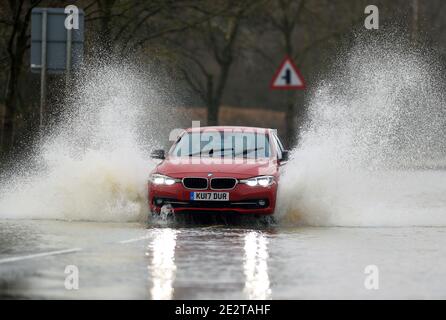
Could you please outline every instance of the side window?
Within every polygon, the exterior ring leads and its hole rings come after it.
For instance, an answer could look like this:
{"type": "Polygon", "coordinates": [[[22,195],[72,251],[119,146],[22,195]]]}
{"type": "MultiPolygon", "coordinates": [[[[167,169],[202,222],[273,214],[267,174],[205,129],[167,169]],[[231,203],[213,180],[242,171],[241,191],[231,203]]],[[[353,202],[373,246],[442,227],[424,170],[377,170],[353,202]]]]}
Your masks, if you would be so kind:
{"type": "Polygon", "coordinates": [[[276,135],[277,134],[273,134],[272,136],[273,138],[274,144],[276,147],[277,153],[277,157],[279,160],[283,158],[282,157],[283,146],[282,146],[280,141],[276,135]]]}
{"type": "Polygon", "coordinates": [[[279,146],[279,148],[282,150],[280,151],[284,151],[285,150],[282,143],[276,134],[275,137],[279,146]]]}

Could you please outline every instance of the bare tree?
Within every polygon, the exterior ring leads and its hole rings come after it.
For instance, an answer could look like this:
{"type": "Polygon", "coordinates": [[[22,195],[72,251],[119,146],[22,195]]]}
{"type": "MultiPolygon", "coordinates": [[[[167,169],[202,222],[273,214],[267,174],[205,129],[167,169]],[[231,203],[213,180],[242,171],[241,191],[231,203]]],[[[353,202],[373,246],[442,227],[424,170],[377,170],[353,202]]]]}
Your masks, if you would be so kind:
{"type": "Polygon", "coordinates": [[[217,125],[219,110],[232,65],[236,56],[237,46],[242,22],[262,1],[221,1],[216,4],[214,3],[205,7],[195,8],[195,13],[203,18],[204,22],[192,29],[186,36],[188,40],[184,41],[184,36],[180,34],[181,39],[170,39],[175,46],[176,50],[183,60],[179,67],[188,85],[201,99],[207,107],[207,125],[217,125]]]}
{"type": "MultiPolygon", "coordinates": [[[[300,20],[305,2],[305,0],[296,1],[290,0],[277,0],[276,5],[277,9],[275,14],[270,14],[271,24],[279,32],[281,36],[282,50],[285,55],[294,59],[298,48],[294,44],[294,36],[300,20]]],[[[288,140],[288,145],[292,145],[294,143],[294,139],[296,132],[296,128],[297,108],[295,100],[295,96],[292,92],[288,92],[286,104],[286,133],[288,140]]],[[[298,109],[302,112],[302,107],[298,109]]]]}
{"type": "MultiPolygon", "coordinates": [[[[253,43],[252,49],[276,69],[277,62],[285,56],[291,57],[300,67],[304,66],[304,71],[308,70],[303,63],[309,52],[344,34],[355,24],[363,18],[362,14],[355,15],[347,9],[358,4],[353,0],[346,0],[338,2],[327,0],[270,0],[264,8],[261,18],[264,22],[267,32],[272,32],[278,35],[277,47],[272,50],[253,43]],[[280,56],[271,57],[269,50],[275,55],[280,54],[280,56]],[[338,12],[344,12],[341,18],[338,12]]],[[[299,125],[303,120],[305,112],[304,106],[298,103],[300,97],[295,91],[288,91],[285,98],[285,120],[287,143],[290,147],[296,143],[297,133],[299,125]]],[[[357,12],[362,13],[361,9],[357,12]]]]}
{"type": "Polygon", "coordinates": [[[100,20],[101,28],[100,35],[102,44],[102,48],[105,52],[110,53],[112,44],[111,42],[112,18],[112,10],[117,0],[99,0],[97,1],[99,9],[102,15],[100,20]]]}
{"type": "Polygon", "coordinates": [[[119,54],[126,57],[129,54],[145,48],[145,45],[154,46],[153,42],[175,33],[184,31],[204,21],[203,19],[187,16],[183,19],[184,12],[193,7],[200,7],[201,0],[154,0],[150,1],[142,0],[129,0],[125,1],[107,0],[95,0],[86,7],[86,21],[94,27],[96,27],[100,36],[93,38],[94,41],[99,40],[101,52],[105,54],[119,54]]]}
{"type": "Polygon", "coordinates": [[[5,97],[5,110],[2,121],[2,133],[1,137],[2,145],[2,151],[7,152],[12,148],[14,141],[14,124],[16,115],[18,94],[19,79],[23,70],[24,58],[26,51],[29,47],[29,27],[31,16],[31,10],[40,3],[40,0],[31,1],[23,0],[9,0],[7,4],[2,4],[5,15],[3,18],[7,23],[9,27],[9,31],[7,45],[7,56],[9,68],[8,68],[6,92],[5,97]]]}

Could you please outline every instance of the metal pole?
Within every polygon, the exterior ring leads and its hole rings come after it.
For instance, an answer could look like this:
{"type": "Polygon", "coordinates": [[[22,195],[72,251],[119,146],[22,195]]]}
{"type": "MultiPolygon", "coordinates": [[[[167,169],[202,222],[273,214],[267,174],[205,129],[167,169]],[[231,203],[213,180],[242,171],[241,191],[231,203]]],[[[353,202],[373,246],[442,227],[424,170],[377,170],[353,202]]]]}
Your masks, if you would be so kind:
{"type": "Polygon", "coordinates": [[[71,71],[72,51],[72,29],[68,29],[67,27],[66,49],[66,88],[68,88],[70,83],[71,75],[71,71]]]}
{"type": "Polygon", "coordinates": [[[46,63],[47,47],[47,11],[44,9],[42,13],[42,25],[41,58],[41,74],[40,107],[40,127],[41,133],[43,128],[43,120],[46,101],[46,71],[47,67],[46,63]]]}

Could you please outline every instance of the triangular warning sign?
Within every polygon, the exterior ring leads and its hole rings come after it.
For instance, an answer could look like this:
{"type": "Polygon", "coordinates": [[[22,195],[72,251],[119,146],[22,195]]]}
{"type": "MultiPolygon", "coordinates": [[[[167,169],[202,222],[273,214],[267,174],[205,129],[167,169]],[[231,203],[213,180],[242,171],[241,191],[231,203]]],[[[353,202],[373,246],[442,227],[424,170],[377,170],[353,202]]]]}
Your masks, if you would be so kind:
{"type": "Polygon", "coordinates": [[[276,72],[271,82],[270,87],[272,89],[305,89],[305,83],[303,77],[298,69],[290,57],[286,56],[285,58],[276,72]]]}

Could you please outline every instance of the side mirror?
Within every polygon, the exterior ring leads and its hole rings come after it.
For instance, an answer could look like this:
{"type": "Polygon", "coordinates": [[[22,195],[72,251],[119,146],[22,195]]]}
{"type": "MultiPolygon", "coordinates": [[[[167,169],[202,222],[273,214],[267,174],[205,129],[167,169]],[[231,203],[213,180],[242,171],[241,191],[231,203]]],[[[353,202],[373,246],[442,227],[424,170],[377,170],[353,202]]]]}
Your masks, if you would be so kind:
{"type": "Polygon", "coordinates": [[[282,159],[279,161],[284,162],[285,162],[289,160],[289,152],[288,150],[284,150],[283,152],[282,150],[282,159]]]}
{"type": "Polygon", "coordinates": [[[165,151],[162,149],[156,149],[151,152],[150,157],[153,159],[157,159],[164,160],[165,158],[165,151]]]}

